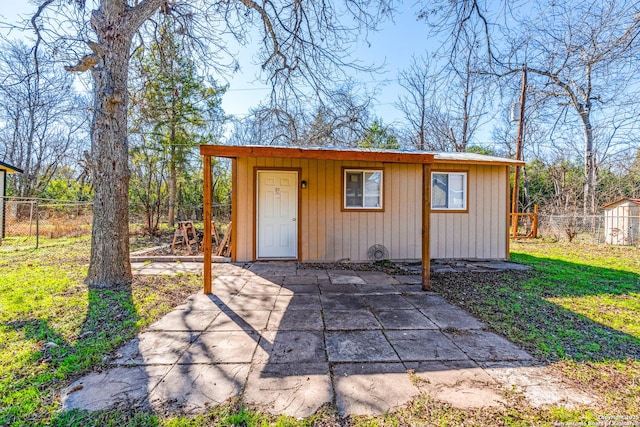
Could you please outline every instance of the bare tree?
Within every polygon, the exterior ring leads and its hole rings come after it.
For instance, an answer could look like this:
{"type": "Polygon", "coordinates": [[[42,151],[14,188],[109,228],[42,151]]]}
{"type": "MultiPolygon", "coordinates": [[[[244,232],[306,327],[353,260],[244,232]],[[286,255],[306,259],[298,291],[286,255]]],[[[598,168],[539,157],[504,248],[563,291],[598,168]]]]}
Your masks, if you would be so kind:
{"type": "Polygon", "coordinates": [[[86,283],[96,287],[107,287],[130,282],[132,278],[129,260],[128,227],[128,187],[130,174],[128,169],[127,112],[128,102],[127,85],[130,54],[134,37],[142,25],[156,12],[170,13],[180,17],[182,24],[180,30],[190,34],[194,44],[209,52],[206,62],[222,65],[219,55],[227,50],[222,35],[231,34],[242,42],[247,42],[248,29],[258,27],[262,34],[260,55],[263,70],[275,87],[290,87],[295,95],[295,83],[301,80],[311,87],[321,91],[330,76],[350,61],[349,45],[359,28],[374,28],[382,14],[389,11],[385,1],[373,2],[364,0],[346,1],[342,4],[309,1],[245,0],[218,2],[150,0],[102,0],[69,2],[60,0],[44,0],[31,21],[37,37],[36,47],[50,36],[59,36],[60,31],[71,31],[58,48],[67,52],[81,48],[72,41],[81,40],[91,51],[66,70],[78,72],[90,71],[94,82],[94,115],[91,129],[92,145],[91,155],[92,175],[95,191],[95,213],[93,226],[90,264],[86,283]]]}
{"type": "Polygon", "coordinates": [[[637,66],[637,54],[640,41],[639,3],[614,1],[604,2],[594,0],[587,2],[549,2],[540,6],[536,16],[527,18],[522,37],[514,40],[512,62],[526,62],[529,72],[539,75],[541,84],[539,90],[548,100],[547,106],[558,108],[556,129],[579,126],[582,132],[582,149],[584,161],[584,193],[583,206],[584,214],[595,213],[598,205],[597,193],[599,164],[630,131],[636,132],[637,103],[638,91],[636,83],[639,73],[637,66]],[[576,116],[568,115],[571,110],[576,116]]]}
{"type": "Polygon", "coordinates": [[[365,93],[358,96],[352,84],[347,84],[327,92],[315,100],[306,97],[287,102],[284,106],[279,103],[264,104],[254,109],[248,117],[236,124],[231,140],[235,144],[259,144],[301,146],[336,146],[341,147],[356,146],[359,140],[366,131],[369,119],[369,108],[373,98],[371,94],[365,93]]]}
{"type": "Polygon", "coordinates": [[[431,112],[432,99],[434,95],[433,82],[433,68],[427,57],[419,58],[413,57],[409,68],[400,72],[399,79],[400,86],[405,89],[406,93],[400,95],[397,106],[402,111],[409,126],[409,143],[419,150],[425,150],[428,148],[436,148],[428,144],[428,131],[429,121],[433,119],[431,112]]]}
{"type": "Polygon", "coordinates": [[[455,46],[461,51],[448,58],[445,66],[441,66],[426,59],[414,59],[408,69],[400,73],[399,83],[407,92],[399,97],[398,106],[405,116],[410,128],[410,140],[417,149],[426,149],[464,152],[470,144],[482,120],[487,114],[487,95],[490,90],[490,75],[483,71],[476,50],[478,34],[471,32],[467,32],[460,36],[464,39],[455,46]]]}
{"type": "Polygon", "coordinates": [[[84,131],[86,115],[83,110],[84,100],[75,94],[72,77],[52,63],[51,58],[41,53],[37,57],[39,64],[38,69],[31,49],[21,42],[4,42],[0,48],[0,150],[0,157],[25,171],[15,179],[15,194],[21,197],[35,197],[42,192],[61,165],[74,163],[80,155],[80,139],[84,131]]]}

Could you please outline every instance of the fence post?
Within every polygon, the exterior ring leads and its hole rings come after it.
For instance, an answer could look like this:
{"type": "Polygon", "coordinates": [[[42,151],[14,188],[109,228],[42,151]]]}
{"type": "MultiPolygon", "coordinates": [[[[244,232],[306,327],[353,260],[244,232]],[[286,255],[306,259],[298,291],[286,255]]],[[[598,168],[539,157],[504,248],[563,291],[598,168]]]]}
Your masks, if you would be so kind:
{"type": "Polygon", "coordinates": [[[39,202],[36,198],[35,205],[36,225],[36,244],[35,248],[38,249],[39,245],[39,202]]]}

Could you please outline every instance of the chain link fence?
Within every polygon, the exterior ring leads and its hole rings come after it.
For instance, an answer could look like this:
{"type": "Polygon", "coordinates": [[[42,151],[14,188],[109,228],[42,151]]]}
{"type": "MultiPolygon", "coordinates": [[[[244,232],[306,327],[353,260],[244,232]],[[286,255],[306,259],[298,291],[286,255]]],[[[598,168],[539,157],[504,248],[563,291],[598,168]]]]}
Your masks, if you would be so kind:
{"type": "Polygon", "coordinates": [[[53,200],[4,197],[3,203],[4,208],[0,218],[0,239],[3,246],[19,246],[38,247],[41,239],[56,239],[66,237],[77,237],[90,234],[93,211],[93,202],[64,202],[53,200]]]}
{"type": "Polygon", "coordinates": [[[577,215],[539,215],[539,236],[558,240],[579,241],[588,243],[633,246],[640,246],[640,217],[627,215],[622,216],[604,215],[585,216],[576,214],[577,215]]]}
{"type": "MultiPolygon", "coordinates": [[[[5,247],[38,247],[43,240],[90,235],[93,216],[93,202],[67,202],[52,200],[25,198],[4,197],[0,206],[4,206],[0,214],[0,244],[5,247]]],[[[203,216],[203,206],[187,206],[180,208],[177,212],[176,221],[190,220],[201,224],[203,216]]],[[[231,204],[226,204],[212,205],[212,212],[213,218],[217,225],[223,226],[231,222],[231,204]]],[[[140,208],[132,206],[130,210],[130,230],[134,231],[141,228],[144,223],[140,208]]],[[[166,224],[166,217],[160,219],[166,224]]]]}

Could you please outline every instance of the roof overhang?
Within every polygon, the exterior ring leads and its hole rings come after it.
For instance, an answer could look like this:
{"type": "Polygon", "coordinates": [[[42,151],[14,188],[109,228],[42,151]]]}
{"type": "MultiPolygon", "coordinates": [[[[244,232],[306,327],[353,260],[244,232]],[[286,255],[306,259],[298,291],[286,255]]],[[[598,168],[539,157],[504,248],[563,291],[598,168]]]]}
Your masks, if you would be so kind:
{"type": "Polygon", "coordinates": [[[247,157],[284,158],[302,159],[339,160],[402,163],[413,163],[428,164],[434,162],[434,155],[425,153],[396,151],[397,150],[381,150],[318,148],[284,147],[266,146],[237,146],[215,145],[200,145],[200,155],[231,158],[247,157]]]}
{"type": "Polygon", "coordinates": [[[23,170],[21,169],[1,161],[0,162],[0,170],[6,171],[6,173],[23,173],[23,170]]]}
{"type": "Polygon", "coordinates": [[[391,150],[322,148],[318,147],[309,148],[304,147],[254,146],[207,145],[200,145],[200,155],[229,158],[251,157],[272,158],[283,158],[304,159],[361,161],[395,163],[428,164],[481,164],[503,166],[522,166],[524,162],[504,158],[467,153],[443,153],[391,150]]]}
{"type": "Polygon", "coordinates": [[[603,206],[604,209],[617,205],[623,202],[631,202],[637,205],[640,205],[640,199],[628,198],[623,198],[612,202],[611,202],[603,206]]]}

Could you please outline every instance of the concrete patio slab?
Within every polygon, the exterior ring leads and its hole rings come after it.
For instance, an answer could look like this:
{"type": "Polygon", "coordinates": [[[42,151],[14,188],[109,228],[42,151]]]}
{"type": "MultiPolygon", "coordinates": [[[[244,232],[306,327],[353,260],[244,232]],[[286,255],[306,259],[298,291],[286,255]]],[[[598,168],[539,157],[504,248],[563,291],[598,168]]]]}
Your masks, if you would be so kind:
{"type": "Polygon", "coordinates": [[[231,311],[227,310],[222,312],[212,321],[207,330],[210,331],[239,331],[252,332],[261,331],[266,330],[271,311],[265,310],[245,310],[231,311]]]}
{"type": "Polygon", "coordinates": [[[332,284],[337,285],[341,285],[350,284],[354,285],[361,284],[365,284],[365,282],[362,278],[357,275],[357,272],[349,270],[329,270],[328,273],[329,278],[332,284]]]}
{"type": "Polygon", "coordinates": [[[334,331],[339,330],[365,330],[380,329],[381,325],[373,314],[368,310],[361,309],[359,310],[325,310],[324,315],[326,330],[330,330],[334,331]]]}
{"type": "Polygon", "coordinates": [[[439,327],[443,329],[457,329],[462,330],[477,329],[481,329],[485,327],[485,325],[463,310],[453,306],[447,302],[443,302],[440,306],[421,309],[421,312],[434,323],[439,327]]]}
{"type": "Polygon", "coordinates": [[[302,268],[298,268],[296,272],[297,277],[298,276],[314,276],[320,279],[321,278],[327,278],[329,277],[327,271],[327,270],[322,269],[302,268]]]}
{"type": "Polygon", "coordinates": [[[318,285],[318,275],[292,275],[290,276],[286,276],[283,283],[285,286],[292,285],[318,285]]]}
{"type": "Polygon", "coordinates": [[[289,294],[297,295],[304,294],[320,294],[320,289],[318,285],[302,285],[292,284],[290,285],[286,285],[281,291],[281,295],[287,291],[291,292],[289,294]]]}
{"type": "Polygon", "coordinates": [[[404,298],[415,307],[419,309],[424,308],[426,309],[431,308],[437,308],[445,306],[452,307],[445,299],[432,292],[425,292],[421,291],[418,293],[403,294],[404,298]]]}
{"type": "Polygon", "coordinates": [[[479,330],[461,330],[454,332],[444,332],[446,336],[471,358],[476,361],[501,361],[524,360],[533,360],[531,355],[506,339],[491,332],[479,330]]]}
{"type": "Polygon", "coordinates": [[[392,284],[387,284],[385,283],[381,284],[377,284],[367,283],[363,285],[355,285],[359,293],[369,293],[392,294],[400,294],[400,291],[392,284]]]}
{"type": "Polygon", "coordinates": [[[169,365],[149,366],[119,367],[101,372],[92,373],[74,382],[61,392],[62,410],[68,410],[77,409],[91,411],[103,410],[113,407],[140,407],[149,394],[172,367],[169,365]]]}
{"type": "Polygon", "coordinates": [[[140,335],[126,344],[117,351],[117,356],[111,363],[115,365],[143,365],[161,364],[170,365],[175,364],[185,350],[196,340],[200,333],[196,332],[145,332],[140,335]]]}
{"type": "Polygon", "coordinates": [[[200,293],[189,296],[184,303],[175,307],[175,310],[207,311],[211,310],[213,312],[220,309],[227,302],[231,300],[231,296],[225,295],[207,295],[200,293]]]}
{"type": "Polygon", "coordinates": [[[486,372],[475,363],[468,360],[455,361],[410,362],[405,364],[416,380],[415,383],[420,390],[435,399],[448,403],[454,407],[462,409],[504,405],[505,401],[500,385],[486,372]]]}
{"type": "Polygon", "coordinates": [[[326,337],[327,354],[330,362],[399,362],[398,356],[385,337],[380,329],[373,331],[343,331],[339,332],[331,331],[327,331],[325,335],[326,337]]]}
{"type": "Polygon", "coordinates": [[[148,331],[204,331],[221,311],[217,308],[213,308],[208,310],[175,310],[169,313],[159,320],[155,322],[148,327],[148,331]]]}
{"type": "Polygon", "coordinates": [[[439,330],[388,330],[385,334],[402,361],[422,361],[445,360],[464,360],[468,358],[452,341],[439,330]]]}
{"type": "Polygon", "coordinates": [[[421,392],[457,407],[479,407],[499,405],[504,402],[503,391],[514,389],[535,404],[577,406],[591,402],[591,397],[574,390],[549,369],[534,365],[531,356],[504,338],[484,330],[484,325],[465,311],[448,303],[435,293],[421,291],[420,276],[408,275],[389,276],[380,272],[360,272],[345,270],[304,270],[295,263],[269,263],[214,265],[213,295],[194,295],[121,349],[111,368],[101,373],[90,374],[68,389],[60,396],[66,408],[75,407],[92,410],[120,405],[149,407],[160,413],[184,412],[199,413],[230,398],[237,398],[272,413],[303,417],[310,415],[325,403],[336,402],[341,414],[380,414],[406,402],[421,392]]]}
{"type": "Polygon", "coordinates": [[[322,294],[351,294],[359,292],[359,287],[354,284],[350,284],[346,283],[342,284],[332,283],[322,283],[318,286],[322,294]]]}
{"type": "Polygon", "coordinates": [[[313,414],[323,405],[333,400],[333,388],[331,383],[328,363],[279,364],[254,365],[249,375],[243,395],[243,400],[248,404],[275,415],[283,414],[297,418],[307,417],[313,414]]]}
{"type": "Polygon", "coordinates": [[[513,388],[524,395],[532,406],[541,407],[552,405],[574,408],[584,405],[592,405],[596,398],[564,382],[547,367],[538,365],[530,361],[502,362],[483,362],[479,363],[489,375],[508,388],[513,388]]]}
{"type": "Polygon", "coordinates": [[[352,310],[367,309],[366,305],[363,299],[358,295],[330,294],[324,294],[320,296],[323,310],[352,310]]]}
{"type": "Polygon", "coordinates": [[[283,312],[272,312],[267,327],[268,330],[279,330],[283,331],[288,330],[311,330],[322,331],[323,327],[323,319],[321,311],[318,309],[290,309],[283,312]]]}
{"type": "Polygon", "coordinates": [[[410,284],[421,285],[422,283],[422,277],[419,275],[396,275],[392,277],[397,280],[400,284],[410,284]]]}
{"type": "Polygon", "coordinates": [[[309,310],[320,310],[321,308],[320,296],[313,294],[305,294],[299,295],[293,294],[295,295],[282,295],[278,296],[274,309],[279,311],[304,309],[309,310]]]}
{"type": "Polygon", "coordinates": [[[312,363],[326,362],[324,339],[323,335],[321,331],[268,331],[263,334],[258,348],[254,357],[254,363],[285,364],[312,363]]]}
{"type": "Polygon", "coordinates": [[[228,302],[223,310],[231,310],[235,311],[240,310],[272,310],[275,304],[277,298],[276,295],[252,295],[243,293],[234,297],[228,302]]]}
{"type": "Polygon", "coordinates": [[[246,381],[250,368],[250,364],[190,364],[175,366],[159,383],[149,396],[149,404],[154,411],[160,413],[176,413],[195,414],[204,412],[209,408],[220,404],[232,398],[239,396],[246,381]]]}
{"type": "Polygon", "coordinates": [[[333,369],[336,403],[340,415],[375,415],[382,414],[393,408],[406,404],[417,394],[418,390],[412,383],[403,364],[399,363],[375,363],[363,364],[349,363],[349,364],[336,364],[333,369]]]}
{"type": "Polygon", "coordinates": [[[182,355],[177,363],[180,364],[229,363],[251,363],[255,349],[261,336],[256,332],[236,331],[215,331],[213,332],[204,332],[194,341],[182,355]]]}
{"type": "Polygon", "coordinates": [[[399,329],[408,330],[433,329],[440,329],[418,310],[413,310],[377,311],[375,314],[382,327],[387,330],[395,330],[399,329]]]}
{"type": "Polygon", "coordinates": [[[357,275],[365,281],[367,285],[395,285],[400,283],[398,280],[392,277],[387,274],[378,272],[374,272],[360,271],[357,275]]]}
{"type": "Polygon", "coordinates": [[[376,311],[397,310],[414,309],[415,307],[410,303],[401,295],[379,295],[373,294],[375,295],[366,295],[362,298],[364,298],[365,302],[372,310],[376,311]]]}

